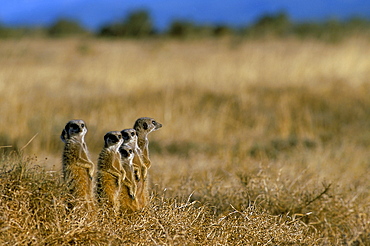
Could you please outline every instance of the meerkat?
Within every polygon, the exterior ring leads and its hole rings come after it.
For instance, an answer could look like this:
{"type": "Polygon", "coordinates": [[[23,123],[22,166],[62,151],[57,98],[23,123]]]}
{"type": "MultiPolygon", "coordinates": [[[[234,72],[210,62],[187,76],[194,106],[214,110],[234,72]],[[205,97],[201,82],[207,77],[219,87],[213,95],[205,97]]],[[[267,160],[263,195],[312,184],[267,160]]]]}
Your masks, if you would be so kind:
{"type": "Polygon", "coordinates": [[[123,142],[122,134],[118,131],[112,131],[105,134],[104,139],[104,146],[102,150],[99,155],[98,162],[97,171],[96,190],[98,202],[102,203],[104,200],[111,207],[116,211],[119,209],[119,194],[121,189],[122,183],[126,177],[126,173],[122,166],[121,159],[121,155],[119,149],[123,142]]]}
{"type": "Polygon", "coordinates": [[[149,141],[147,136],[150,132],[155,131],[161,128],[162,124],[149,117],[143,117],[136,120],[133,128],[135,129],[137,135],[137,139],[139,150],[138,152],[141,156],[143,162],[146,167],[145,172],[142,180],[138,181],[138,194],[137,196],[138,202],[143,209],[147,204],[148,196],[148,190],[147,171],[151,166],[151,162],[149,156],[149,141]]]}
{"type": "Polygon", "coordinates": [[[134,154],[133,165],[134,173],[136,181],[138,181],[141,179],[145,179],[147,175],[147,168],[142,159],[142,152],[137,143],[137,134],[135,129],[125,129],[121,131],[122,136],[124,140],[124,144],[128,145],[133,148],[134,154]]]}
{"type": "Polygon", "coordinates": [[[66,125],[61,134],[61,139],[65,144],[62,157],[63,177],[69,191],[75,198],[90,202],[93,202],[93,183],[94,163],[90,160],[88,150],[84,138],[87,132],[87,128],[85,122],[82,120],[71,120],[66,125]]]}
{"type": "Polygon", "coordinates": [[[119,195],[120,209],[122,211],[126,211],[131,212],[139,210],[140,208],[136,198],[137,188],[137,184],[134,175],[133,165],[134,153],[133,149],[130,145],[123,144],[119,147],[119,151],[121,155],[121,162],[122,166],[126,173],[126,176],[122,184],[122,188],[119,195]]]}
{"type": "Polygon", "coordinates": [[[149,156],[149,142],[148,137],[147,137],[150,132],[155,131],[161,128],[162,124],[149,117],[141,117],[136,120],[133,128],[135,129],[138,137],[138,146],[142,152],[142,158],[144,162],[144,163],[147,167],[149,169],[151,165],[151,162],[149,156]]]}

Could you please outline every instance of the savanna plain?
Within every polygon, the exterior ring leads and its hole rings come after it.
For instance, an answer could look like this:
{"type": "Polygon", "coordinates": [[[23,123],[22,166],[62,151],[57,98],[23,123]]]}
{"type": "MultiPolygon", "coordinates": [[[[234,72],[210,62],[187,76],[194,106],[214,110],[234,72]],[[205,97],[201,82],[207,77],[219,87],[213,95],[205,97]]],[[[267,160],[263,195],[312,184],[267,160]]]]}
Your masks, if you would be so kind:
{"type": "Polygon", "coordinates": [[[370,245],[370,45],[368,38],[354,37],[337,43],[330,43],[314,40],[282,39],[240,40],[235,38],[179,41],[163,39],[139,40],[116,40],[85,38],[45,39],[31,38],[0,40],[0,245],[370,245]],[[149,170],[150,180],[150,203],[143,211],[127,214],[101,209],[86,211],[82,209],[67,210],[65,202],[68,198],[61,175],[61,156],[63,144],[59,137],[64,126],[70,119],[84,119],[88,129],[86,140],[92,159],[95,163],[102,147],[104,134],[109,131],[131,128],[136,118],[149,116],[163,124],[163,128],[149,135],[152,166],[149,170]]]}

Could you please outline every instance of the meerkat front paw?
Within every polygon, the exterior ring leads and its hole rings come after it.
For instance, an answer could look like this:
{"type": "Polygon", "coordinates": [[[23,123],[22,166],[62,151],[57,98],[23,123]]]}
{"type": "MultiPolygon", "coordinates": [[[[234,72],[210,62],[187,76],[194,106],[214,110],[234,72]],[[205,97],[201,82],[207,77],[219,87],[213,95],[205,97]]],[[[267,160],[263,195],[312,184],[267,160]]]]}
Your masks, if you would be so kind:
{"type": "Polygon", "coordinates": [[[141,180],[140,175],[141,177],[140,172],[141,171],[137,168],[135,168],[134,171],[134,176],[136,181],[139,182],[141,180]]]}
{"type": "Polygon", "coordinates": [[[134,187],[128,189],[128,191],[129,195],[132,200],[135,200],[136,194],[136,193],[135,189],[132,188],[134,187]]]}
{"type": "Polygon", "coordinates": [[[141,172],[142,172],[142,176],[144,181],[146,181],[148,173],[148,168],[147,167],[143,165],[141,172]]]}

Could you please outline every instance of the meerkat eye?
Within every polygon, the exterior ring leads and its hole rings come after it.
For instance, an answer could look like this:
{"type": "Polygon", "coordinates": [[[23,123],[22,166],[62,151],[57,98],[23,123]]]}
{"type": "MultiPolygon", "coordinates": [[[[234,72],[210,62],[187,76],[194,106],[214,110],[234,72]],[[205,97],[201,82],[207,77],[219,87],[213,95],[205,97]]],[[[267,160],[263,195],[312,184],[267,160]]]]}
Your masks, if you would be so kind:
{"type": "Polygon", "coordinates": [[[155,125],[156,125],[156,121],[152,121],[152,124],[155,125]]]}
{"type": "Polygon", "coordinates": [[[133,152],[130,148],[129,153],[131,154],[133,152]]]}
{"type": "Polygon", "coordinates": [[[123,137],[120,135],[118,135],[118,139],[121,139],[123,137]]]}
{"type": "Polygon", "coordinates": [[[81,127],[84,128],[85,126],[85,124],[81,124],[81,127]]]}
{"type": "Polygon", "coordinates": [[[132,131],[131,136],[134,136],[136,134],[133,132],[132,131]]]}

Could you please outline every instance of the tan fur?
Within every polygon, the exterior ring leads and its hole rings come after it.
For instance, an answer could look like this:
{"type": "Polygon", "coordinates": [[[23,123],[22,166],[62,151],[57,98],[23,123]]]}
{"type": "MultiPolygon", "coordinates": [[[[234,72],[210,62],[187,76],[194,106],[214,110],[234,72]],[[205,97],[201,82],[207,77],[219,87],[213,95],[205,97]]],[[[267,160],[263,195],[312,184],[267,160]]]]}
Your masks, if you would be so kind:
{"type": "Polygon", "coordinates": [[[98,161],[97,178],[96,190],[99,203],[105,203],[109,206],[114,208],[114,210],[118,211],[120,206],[119,197],[122,187],[122,182],[126,177],[126,173],[122,166],[121,160],[121,156],[118,150],[123,142],[122,136],[119,131],[113,131],[107,133],[104,137],[105,146],[102,150],[99,155],[98,161]]]}
{"type": "Polygon", "coordinates": [[[130,146],[133,150],[134,152],[133,167],[136,181],[139,181],[141,179],[146,179],[147,173],[147,167],[142,159],[142,152],[137,143],[137,134],[135,129],[125,129],[121,131],[124,140],[124,144],[130,146]]]}
{"type": "Polygon", "coordinates": [[[147,171],[151,166],[151,161],[149,157],[149,141],[147,135],[151,132],[160,129],[163,125],[148,117],[143,117],[138,119],[137,119],[133,127],[136,131],[137,135],[137,144],[139,148],[137,153],[141,156],[141,159],[146,168],[145,176],[143,176],[143,179],[139,180],[137,186],[138,184],[137,200],[141,207],[142,208],[146,206],[148,202],[149,193],[148,190],[148,184],[147,171]]]}
{"type": "Polygon", "coordinates": [[[93,183],[94,163],[90,160],[88,150],[85,142],[84,141],[84,137],[87,131],[85,124],[82,120],[73,120],[68,122],[65,128],[62,132],[61,137],[62,141],[65,143],[62,160],[63,170],[63,177],[68,190],[76,199],[89,202],[93,202],[93,183]]]}
{"type": "Polygon", "coordinates": [[[123,211],[132,212],[136,211],[140,209],[136,196],[137,196],[137,184],[134,175],[133,165],[134,151],[130,146],[124,144],[120,146],[119,151],[121,155],[121,160],[122,166],[126,173],[126,176],[122,183],[122,187],[119,198],[120,206],[120,210],[123,211]]]}

